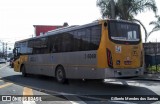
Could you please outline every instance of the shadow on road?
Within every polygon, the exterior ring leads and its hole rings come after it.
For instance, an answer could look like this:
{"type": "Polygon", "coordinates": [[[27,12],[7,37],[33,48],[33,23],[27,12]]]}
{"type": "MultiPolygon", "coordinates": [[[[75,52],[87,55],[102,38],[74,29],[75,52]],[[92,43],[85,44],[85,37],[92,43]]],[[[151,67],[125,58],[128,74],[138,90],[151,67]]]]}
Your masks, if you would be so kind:
{"type": "MultiPolygon", "coordinates": [[[[136,86],[131,86],[124,84],[116,84],[116,82],[114,83],[103,83],[95,80],[85,82],[80,80],[70,80],[70,83],[68,84],[63,84],[57,83],[55,79],[51,77],[41,76],[35,76],[31,75],[27,77],[23,77],[20,75],[11,75],[13,76],[9,76],[1,78],[2,80],[7,81],[23,86],[32,88],[32,89],[46,93],[50,95],[57,94],[57,95],[64,94],[74,94],[77,96],[84,97],[94,97],[106,99],[106,96],[119,96],[117,95],[123,96],[121,95],[127,96],[132,95],[136,97],[136,96],[141,95],[139,96],[148,95],[146,96],[153,95],[158,95],[151,90],[144,87],[136,86]]],[[[147,101],[147,103],[151,103],[154,101],[147,101]]]]}

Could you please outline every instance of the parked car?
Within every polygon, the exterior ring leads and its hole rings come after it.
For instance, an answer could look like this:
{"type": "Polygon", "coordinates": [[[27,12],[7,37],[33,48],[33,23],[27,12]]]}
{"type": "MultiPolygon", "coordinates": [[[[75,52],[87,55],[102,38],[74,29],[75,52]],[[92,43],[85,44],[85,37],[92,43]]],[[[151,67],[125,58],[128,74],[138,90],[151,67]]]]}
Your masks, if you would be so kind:
{"type": "Polygon", "coordinates": [[[6,60],[4,58],[0,58],[0,63],[6,63],[6,60]]]}
{"type": "Polygon", "coordinates": [[[7,62],[10,62],[10,58],[7,58],[7,62]]]}

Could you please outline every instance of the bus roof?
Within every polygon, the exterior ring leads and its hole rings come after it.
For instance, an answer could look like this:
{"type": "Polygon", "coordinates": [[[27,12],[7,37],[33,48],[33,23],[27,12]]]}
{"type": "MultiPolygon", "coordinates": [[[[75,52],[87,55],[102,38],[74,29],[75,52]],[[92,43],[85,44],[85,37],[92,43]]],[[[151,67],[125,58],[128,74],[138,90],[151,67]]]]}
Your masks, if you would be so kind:
{"type": "Polygon", "coordinates": [[[120,22],[133,23],[138,24],[136,23],[131,21],[121,20],[109,19],[105,19],[107,20],[97,20],[93,22],[88,24],[82,25],[78,26],[80,25],[76,25],[65,27],[60,28],[53,30],[47,32],[46,35],[35,37],[30,38],[18,41],[14,42],[16,43],[23,42],[30,40],[41,38],[46,37],[60,33],[67,32],[80,29],[87,27],[94,26],[99,24],[103,22],[101,21],[115,21],[120,22]]]}
{"type": "Polygon", "coordinates": [[[98,25],[100,23],[97,21],[95,22],[83,25],[78,26],[80,25],[76,25],[65,27],[60,28],[53,30],[47,32],[46,35],[34,37],[22,40],[14,42],[16,43],[23,42],[30,40],[41,38],[46,37],[60,33],[66,32],[74,30],[81,29],[86,27],[98,25]]]}

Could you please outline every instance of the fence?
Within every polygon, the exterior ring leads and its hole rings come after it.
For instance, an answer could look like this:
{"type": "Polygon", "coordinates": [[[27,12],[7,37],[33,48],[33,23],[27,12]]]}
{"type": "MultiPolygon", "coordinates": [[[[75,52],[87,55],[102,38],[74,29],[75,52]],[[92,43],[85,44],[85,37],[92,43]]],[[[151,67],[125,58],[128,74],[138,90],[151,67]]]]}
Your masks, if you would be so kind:
{"type": "Polygon", "coordinates": [[[160,72],[160,43],[145,43],[143,44],[145,56],[145,63],[146,69],[147,71],[156,72],[160,72]]]}

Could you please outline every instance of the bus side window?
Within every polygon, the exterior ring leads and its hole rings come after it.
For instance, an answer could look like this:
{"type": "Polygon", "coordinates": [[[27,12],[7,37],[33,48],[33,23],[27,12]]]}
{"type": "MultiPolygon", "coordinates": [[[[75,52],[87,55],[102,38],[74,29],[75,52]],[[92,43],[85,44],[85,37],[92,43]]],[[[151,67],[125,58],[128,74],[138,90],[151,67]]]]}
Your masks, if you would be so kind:
{"type": "Polygon", "coordinates": [[[56,50],[56,45],[53,45],[52,50],[51,48],[51,53],[55,53],[57,49],[56,50]]]}
{"type": "Polygon", "coordinates": [[[14,60],[18,59],[20,57],[21,53],[19,53],[19,48],[14,48],[13,52],[14,54],[14,60]]]}

